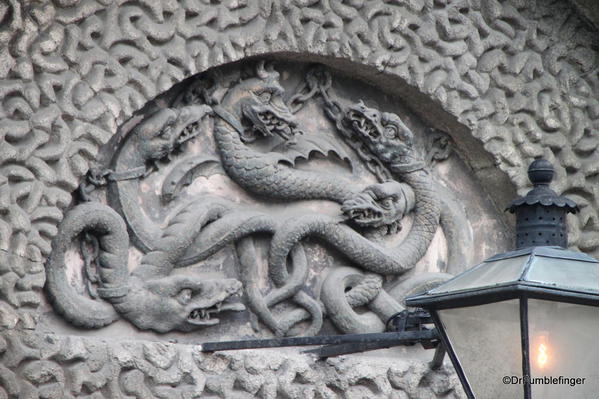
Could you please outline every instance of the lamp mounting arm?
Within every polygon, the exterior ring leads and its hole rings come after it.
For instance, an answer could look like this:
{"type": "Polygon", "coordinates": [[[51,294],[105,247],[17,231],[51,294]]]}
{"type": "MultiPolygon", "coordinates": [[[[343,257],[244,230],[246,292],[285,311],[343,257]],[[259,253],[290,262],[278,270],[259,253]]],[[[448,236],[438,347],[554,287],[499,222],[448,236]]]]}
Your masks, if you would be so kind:
{"type": "Polygon", "coordinates": [[[429,313],[421,309],[411,311],[405,310],[391,317],[387,324],[388,332],[378,333],[331,335],[300,337],[291,337],[213,342],[207,342],[200,345],[200,351],[209,352],[232,350],[270,348],[297,346],[321,346],[320,348],[312,349],[303,352],[314,354],[321,358],[385,348],[396,346],[410,346],[419,343],[426,349],[437,349],[430,367],[434,369],[439,368],[443,361],[445,351],[440,342],[439,335],[436,328],[430,328],[425,325],[433,324],[429,313]]]}

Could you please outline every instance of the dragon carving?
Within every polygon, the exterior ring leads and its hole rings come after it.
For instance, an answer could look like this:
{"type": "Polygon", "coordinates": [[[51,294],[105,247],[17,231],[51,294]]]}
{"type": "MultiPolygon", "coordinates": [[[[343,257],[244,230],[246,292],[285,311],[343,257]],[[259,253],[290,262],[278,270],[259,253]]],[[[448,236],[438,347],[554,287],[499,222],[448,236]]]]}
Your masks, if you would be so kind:
{"type": "MultiPolygon", "coordinates": [[[[140,328],[164,332],[174,330],[189,331],[199,327],[217,324],[219,320],[210,316],[226,310],[240,311],[246,308],[242,304],[228,301],[241,293],[241,283],[234,279],[214,279],[210,280],[170,274],[174,267],[206,223],[221,215],[224,206],[213,206],[209,209],[192,202],[173,218],[166,230],[161,230],[142,215],[139,207],[134,205],[133,190],[137,189],[137,180],[124,179],[112,182],[112,189],[122,194],[113,197],[119,199],[120,209],[127,221],[138,221],[129,224],[130,230],[143,248],[151,248],[143,257],[140,265],[130,275],[127,267],[129,234],[121,216],[110,207],[94,202],[83,203],[72,209],[66,216],[59,233],[53,242],[53,250],[47,266],[47,290],[56,310],[74,325],[87,328],[99,328],[111,323],[121,316],[140,328]],[[106,302],[96,300],[80,295],[68,282],[65,266],[65,257],[70,245],[77,237],[89,231],[99,238],[99,255],[96,260],[98,271],[98,296],[106,302]]],[[[161,109],[152,114],[132,130],[131,137],[116,156],[115,175],[132,173],[145,175],[158,161],[170,155],[175,149],[197,134],[198,122],[211,110],[205,106],[189,106],[179,110],[161,109]]]]}
{"type": "MultiPolygon", "coordinates": [[[[316,143],[304,137],[299,122],[284,100],[284,91],[276,71],[259,62],[254,75],[237,80],[221,94],[193,86],[172,102],[171,108],[157,108],[150,112],[126,135],[104,174],[108,206],[92,200],[76,206],[65,217],[47,266],[47,290],[56,310],[72,323],[87,328],[100,328],[122,317],[140,328],[163,332],[174,330],[186,331],[219,323],[216,313],[245,309],[234,298],[243,291],[248,308],[277,335],[291,335],[300,321],[311,320],[303,334],[317,334],[326,315],[343,332],[360,332],[384,329],[384,324],[367,322],[351,309],[357,306],[370,306],[381,320],[403,309],[400,294],[391,296],[384,290],[382,275],[400,275],[410,270],[424,255],[439,224],[441,208],[427,164],[415,147],[412,133],[397,115],[378,111],[361,103],[337,106],[328,113],[338,133],[364,162],[373,162],[385,171],[386,178],[360,189],[335,174],[298,168],[294,165],[299,157],[309,161],[311,150],[325,155],[334,150],[344,160],[343,152],[324,140],[316,143]],[[167,203],[195,176],[221,172],[254,197],[277,201],[328,200],[339,204],[339,215],[333,216],[318,213],[282,218],[217,197],[194,198],[182,207],[172,209],[165,228],[144,213],[138,202],[140,182],[192,139],[202,134],[202,123],[208,116],[214,121],[213,136],[218,157],[204,156],[180,160],[163,182],[162,199],[167,203]],[[71,242],[88,233],[97,238],[97,298],[82,295],[70,284],[65,259],[71,242]],[[356,268],[342,268],[329,274],[320,293],[321,302],[304,290],[310,272],[302,240],[313,236],[341,252],[356,268]],[[172,274],[177,268],[203,261],[231,243],[235,245],[241,269],[238,279],[206,279],[196,275],[172,274]],[[273,286],[266,294],[261,290],[253,236],[258,233],[269,235],[268,276],[273,286]],[[412,225],[405,239],[395,247],[386,247],[383,239],[400,231],[403,217],[413,213],[412,225]],[[128,262],[129,239],[143,254],[139,265],[129,272],[128,262]],[[273,308],[284,301],[295,304],[295,308],[282,315],[273,313],[273,308]]],[[[448,277],[436,275],[428,279],[418,278],[418,286],[448,277]]]]}
{"type": "MultiPolygon", "coordinates": [[[[413,190],[415,196],[414,219],[411,230],[406,239],[395,248],[384,248],[348,226],[340,224],[332,218],[320,215],[303,216],[291,219],[273,237],[270,260],[271,266],[285,261],[290,250],[302,239],[308,236],[316,236],[339,250],[357,265],[366,270],[382,274],[401,274],[412,268],[425,253],[438,226],[440,214],[439,200],[433,187],[432,180],[422,160],[418,158],[414,149],[412,133],[395,114],[382,113],[361,103],[350,107],[341,118],[339,124],[343,127],[342,131],[348,139],[361,144],[362,150],[370,152],[385,164],[394,175],[406,182],[413,190]]],[[[355,222],[364,224],[363,219],[364,212],[358,207],[361,201],[353,199],[344,204],[344,212],[354,215],[357,207],[358,213],[354,218],[355,222]]],[[[357,197],[361,200],[368,194],[363,193],[357,197]]],[[[399,213],[397,220],[404,215],[399,213]]],[[[377,191],[385,191],[381,187],[377,191]]],[[[367,191],[374,191],[370,187],[367,191]]],[[[394,190],[404,192],[408,190],[394,190]]]]}
{"type": "Polygon", "coordinates": [[[220,112],[215,124],[215,138],[223,166],[228,175],[238,184],[248,191],[263,197],[280,200],[325,199],[332,200],[340,203],[354,195],[350,184],[339,180],[338,176],[295,169],[290,164],[294,162],[281,153],[275,152],[261,153],[247,146],[247,142],[277,134],[289,145],[295,145],[295,136],[298,132],[297,122],[282,98],[284,91],[278,80],[279,74],[273,70],[267,71],[263,65],[258,65],[256,77],[247,78],[231,88],[225,95],[217,110],[230,110],[225,114],[220,112]]]}
{"type": "Polygon", "coordinates": [[[234,279],[203,279],[193,276],[171,275],[174,265],[194,239],[202,225],[202,217],[208,218],[209,214],[202,209],[202,215],[197,215],[197,204],[190,204],[172,221],[159,241],[157,249],[146,254],[137,268],[129,275],[127,264],[128,236],[122,218],[112,208],[93,202],[78,205],[67,214],[47,266],[47,291],[58,312],[75,325],[87,328],[99,328],[111,323],[121,316],[141,329],[151,329],[161,333],[173,330],[188,331],[200,327],[216,324],[220,321],[212,316],[225,310],[240,311],[246,309],[241,303],[229,301],[241,293],[241,283],[234,279]],[[86,230],[94,232],[99,238],[100,255],[97,260],[98,265],[99,285],[97,290],[99,297],[108,302],[98,301],[82,296],[69,284],[65,268],[65,257],[70,243],[86,230]],[[195,231],[186,222],[190,217],[197,221],[195,231]]]}

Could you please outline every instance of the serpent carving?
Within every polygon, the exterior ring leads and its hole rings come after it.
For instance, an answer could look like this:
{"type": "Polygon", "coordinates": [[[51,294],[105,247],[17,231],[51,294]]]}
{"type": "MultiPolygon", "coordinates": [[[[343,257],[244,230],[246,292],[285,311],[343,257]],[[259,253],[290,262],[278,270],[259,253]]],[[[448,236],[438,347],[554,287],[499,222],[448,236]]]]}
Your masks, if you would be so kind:
{"type": "Polygon", "coordinates": [[[248,191],[267,198],[283,200],[326,199],[341,203],[354,195],[351,185],[336,176],[295,169],[289,163],[294,162],[280,153],[274,152],[261,153],[249,147],[247,143],[277,134],[289,145],[294,145],[294,136],[298,134],[297,121],[283,101],[282,96],[284,91],[278,80],[279,76],[278,72],[266,69],[262,62],[257,69],[256,76],[243,80],[228,91],[221,102],[219,117],[216,121],[214,134],[224,169],[235,182],[248,191]]]}
{"type": "Polygon", "coordinates": [[[157,168],[156,162],[170,156],[173,151],[200,133],[199,124],[203,118],[212,113],[211,107],[204,105],[189,105],[178,109],[172,108],[159,109],[145,117],[143,122],[136,125],[128,135],[120,149],[114,156],[111,166],[117,176],[120,175],[126,178],[114,179],[108,183],[108,197],[109,205],[120,212],[127,223],[131,240],[137,247],[145,252],[155,248],[161,235],[161,230],[141,210],[138,203],[139,181],[134,177],[140,177],[148,174],[153,169],[157,168]]]}
{"type": "MultiPolygon", "coordinates": [[[[338,128],[348,141],[360,143],[359,151],[370,153],[388,167],[390,171],[412,188],[416,196],[415,201],[414,222],[408,238],[395,250],[384,250],[354,230],[322,215],[304,216],[291,220],[275,234],[271,247],[270,263],[273,270],[281,270],[291,248],[305,236],[315,235],[331,244],[363,268],[383,274],[399,274],[408,270],[423,256],[439,224],[440,206],[434,191],[430,175],[413,147],[413,134],[396,114],[382,113],[361,103],[350,107],[337,122],[338,128]]],[[[276,134],[293,146],[292,138],[297,131],[297,121],[282,100],[283,90],[278,80],[278,73],[259,64],[255,77],[242,80],[227,91],[217,109],[217,119],[215,125],[215,138],[224,169],[235,182],[250,192],[271,198],[288,200],[305,199],[327,199],[342,203],[350,201],[345,207],[347,215],[358,224],[366,224],[366,214],[350,211],[354,205],[356,193],[348,189],[348,185],[337,177],[295,169],[284,163],[287,159],[278,152],[259,152],[246,145],[260,137],[267,137],[276,134]]],[[[403,190],[397,183],[395,190],[404,193],[410,189],[403,190]]]]}
{"type": "Polygon", "coordinates": [[[373,186],[356,195],[348,191],[345,183],[322,174],[309,174],[282,164],[283,159],[276,153],[258,154],[244,143],[245,131],[239,121],[245,118],[260,127],[250,130],[265,137],[275,132],[285,132],[282,137],[288,141],[297,124],[280,100],[281,92],[277,79],[279,74],[262,70],[257,77],[269,83],[257,82],[258,78],[250,79],[237,86],[246,96],[241,96],[233,89],[225,96],[222,105],[239,110],[234,116],[226,115],[217,122],[216,138],[223,165],[229,176],[244,188],[259,195],[288,200],[320,198],[344,203],[342,210],[353,225],[367,230],[384,228],[387,235],[397,232],[402,217],[414,206],[416,193],[419,206],[415,213],[415,220],[407,240],[397,248],[390,250],[384,249],[353,229],[323,215],[311,215],[288,219],[277,231],[271,243],[269,264],[271,280],[280,286],[289,279],[285,266],[289,252],[303,238],[310,235],[320,238],[332,245],[361,267],[383,274],[400,274],[413,267],[424,254],[438,225],[440,211],[428,172],[423,169],[425,163],[414,155],[412,134],[395,114],[381,113],[362,104],[351,107],[338,125],[342,132],[350,132],[346,138],[363,144],[360,148],[361,154],[368,151],[389,167],[391,171],[408,183],[409,187],[395,181],[373,186]],[[264,105],[274,103],[281,117],[264,111],[264,105]],[[316,194],[312,189],[317,186],[316,194]]]}
{"type": "Polygon", "coordinates": [[[181,211],[170,223],[157,243],[157,249],[146,254],[137,268],[129,275],[127,264],[128,237],[125,225],[120,216],[111,208],[95,202],[79,204],[66,215],[47,266],[47,281],[46,288],[56,310],[72,323],[85,328],[99,328],[111,323],[120,315],[141,329],[150,329],[160,332],[175,330],[188,331],[205,326],[217,324],[219,319],[210,317],[226,310],[240,311],[246,308],[240,303],[227,301],[241,292],[242,283],[234,279],[204,279],[193,276],[171,275],[174,265],[192,242],[202,227],[219,213],[220,209],[200,207],[193,203],[181,211]],[[86,230],[91,231],[99,237],[100,252],[97,261],[99,280],[98,295],[107,302],[90,299],[79,294],[68,282],[65,265],[65,257],[70,243],[86,230]],[[188,221],[191,217],[196,223],[190,226],[188,221]]]}
{"type": "MultiPolygon", "coordinates": [[[[382,320],[402,309],[400,287],[390,296],[383,287],[382,275],[400,275],[410,270],[424,255],[439,224],[440,207],[426,163],[415,147],[412,133],[397,115],[369,108],[362,102],[327,112],[341,136],[363,161],[387,171],[384,180],[377,174],[379,182],[362,188],[350,184],[337,174],[296,168],[298,156],[308,160],[311,149],[305,144],[299,122],[283,100],[284,91],[276,71],[258,62],[254,75],[234,81],[218,99],[215,91],[197,94],[192,86],[172,102],[171,108],[154,108],[124,137],[107,170],[100,174],[107,185],[108,206],[93,202],[77,205],[65,219],[47,267],[47,290],[57,311],[74,324],[88,328],[99,328],[123,317],[139,328],[163,332],[174,330],[189,331],[199,327],[217,324],[216,313],[227,310],[240,311],[244,306],[230,300],[244,290],[247,307],[276,335],[297,334],[293,327],[306,320],[311,320],[301,333],[311,335],[319,333],[325,315],[343,332],[381,331],[385,325],[360,318],[351,308],[368,305],[382,320]],[[339,204],[339,212],[335,217],[318,213],[279,217],[217,197],[207,196],[192,199],[183,207],[171,209],[166,228],[150,218],[139,204],[140,182],[182,148],[183,144],[204,133],[199,127],[207,116],[212,116],[214,144],[220,159],[204,155],[179,161],[163,182],[162,200],[168,203],[193,179],[193,171],[209,163],[255,197],[279,201],[328,200],[339,204]],[[64,258],[70,244],[86,232],[98,238],[97,277],[97,298],[82,295],[70,284],[64,258]],[[368,272],[365,276],[357,268],[340,268],[331,272],[325,280],[319,301],[304,290],[310,271],[302,240],[312,236],[336,249],[357,267],[368,272]],[[171,274],[175,268],[197,264],[231,244],[235,245],[240,267],[240,279],[211,279],[171,274]],[[268,271],[271,290],[261,290],[254,237],[257,233],[269,236],[268,271]],[[386,248],[381,239],[399,232],[403,217],[413,213],[412,225],[405,239],[395,248],[386,248]],[[143,253],[140,265],[128,272],[128,239],[143,253]],[[273,312],[274,307],[284,302],[296,305],[283,314],[273,312]]],[[[420,276],[414,284],[404,283],[411,290],[431,282],[420,276]]],[[[326,155],[329,144],[314,149],[326,155]]],[[[446,277],[437,275],[435,281],[446,277]]]]}
{"type": "MultiPolygon", "coordinates": [[[[309,215],[291,219],[274,235],[271,246],[270,265],[278,265],[284,263],[290,250],[302,239],[308,236],[315,236],[328,243],[364,269],[381,274],[401,274],[412,268],[425,253],[439,223],[440,207],[439,201],[434,191],[430,174],[424,167],[424,163],[416,154],[413,147],[413,136],[411,132],[395,114],[382,113],[361,103],[349,108],[338,123],[347,139],[361,144],[361,150],[371,152],[387,166],[389,170],[412,187],[415,197],[414,219],[411,230],[405,240],[396,248],[384,248],[348,226],[339,224],[337,220],[323,215],[309,215]]],[[[356,222],[362,221],[364,211],[359,210],[360,202],[351,199],[344,207],[346,213],[356,214],[355,208],[358,207],[356,222]]]]}

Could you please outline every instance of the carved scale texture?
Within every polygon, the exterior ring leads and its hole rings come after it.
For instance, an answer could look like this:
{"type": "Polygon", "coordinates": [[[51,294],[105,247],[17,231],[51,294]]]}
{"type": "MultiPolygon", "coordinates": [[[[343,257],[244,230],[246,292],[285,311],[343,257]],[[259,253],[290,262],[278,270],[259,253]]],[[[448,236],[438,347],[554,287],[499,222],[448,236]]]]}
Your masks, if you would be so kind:
{"type": "Polygon", "coordinates": [[[403,268],[408,268],[420,260],[426,252],[439,224],[440,209],[439,194],[432,186],[432,179],[429,171],[421,170],[409,173],[401,173],[392,169],[391,170],[413,188],[416,198],[416,206],[414,212],[415,217],[409,234],[406,238],[394,252],[395,258],[398,263],[403,263],[403,268]]]}
{"type": "Polygon", "coordinates": [[[382,247],[374,243],[348,226],[340,226],[337,220],[319,214],[309,215],[304,215],[288,219],[286,223],[278,228],[271,242],[269,263],[270,267],[270,278],[281,285],[287,278],[285,271],[285,263],[288,255],[292,248],[302,239],[309,236],[314,236],[331,245],[349,258],[356,265],[365,270],[381,274],[392,274],[399,275],[411,269],[424,255],[436,231],[438,225],[440,212],[440,205],[437,192],[433,189],[429,172],[424,170],[408,172],[397,171],[392,169],[398,179],[402,179],[412,187],[416,196],[415,217],[410,231],[405,240],[393,248],[382,247]]]}
{"type": "MultiPolygon", "coordinates": [[[[237,132],[224,126],[225,122],[218,121],[215,131],[215,137],[224,169],[234,181],[243,186],[246,190],[265,197],[287,200],[318,199],[327,199],[341,203],[352,196],[354,192],[350,190],[348,182],[344,184],[342,179],[338,176],[321,174],[299,170],[277,162],[276,158],[250,149],[242,142],[237,132]]],[[[234,103],[231,108],[239,106],[234,103]]],[[[226,108],[229,104],[223,104],[226,108]]]]}
{"type": "MultiPolygon", "coordinates": [[[[559,0],[467,0],[448,2],[441,0],[408,0],[404,2],[320,0],[205,1],[201,0],[57,0],[50,2],[0,1],[0,239],[0,249],[9,253],[0,263],[0,329],[33,329],[44,277],[41,261],[51,250],[50,241],[80,179],[96,156],[99,146],[106,142],[121,124],[150,99],[188,76],[243,57],[278,52],[307,53],[355,61],[404,79],[461,121],[495,158],[499,167],[508,173],[521,194],[526,190],[526,167],[533,156],[544,155],[557,166],[556,192],[567,194],[581,205],[583,211],[570,222],[571,240],[579,249],[597,255],[599,246],[597,179],[599,172],[596,131],[599,120],[599,79],[596,68],[597,52],[591,47],[597,40],[567,2],[559,0]]],[[[131,379],[151,372],[134,371],[131,365],[131,379]]],[[[25,353],[26,344],[15,344],[16,353],[25,353]]]]}

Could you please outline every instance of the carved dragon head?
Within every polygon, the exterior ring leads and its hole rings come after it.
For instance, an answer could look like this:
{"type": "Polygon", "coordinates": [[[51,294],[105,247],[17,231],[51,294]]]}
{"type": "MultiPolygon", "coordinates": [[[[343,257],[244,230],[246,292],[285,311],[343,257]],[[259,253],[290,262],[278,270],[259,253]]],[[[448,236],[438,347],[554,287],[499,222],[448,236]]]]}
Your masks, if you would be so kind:
{"type": "Polygon", "coordinates": [[[301,132],[297,129],[298,122],[283,100],[284,89],[279,82],[279,73],[272,68],[266,68],[264,62],[260,62],[256,68],[255,76],[241,80],[230,89],[222,100],[223,106],[234,114],[241,121],[245,130],[239,135],[244,142],[251,142],[260,137],[270,137],[276,134],[286,141],[293,141],[294,135],[301,132]]]}
{"type": "Polygon", "coordinates": [[[130,278],[131,287],[128,294],[118,303],[114,304],[119,313],[141,329],[151,329],[162,333],[174,330],[185,331],[191,331],[198,328],[215,325],[221,321],[213,316],[224,311],[241,311],[245,309],[244,305],[238,302],[232,302],[233,298],[241,294],[242,283],[235,279],[203,279],[180,275],[173,275],[144,281],[135,277],[130,278]]]}
{"type": "Polygon", "coordinates": [[[424,165],[414,148],[414,141],[413,134],[410,130],[396,114],[383,112],[376,109],[367,107],[361,100],[359,103],[351,106],[347,109],[343,118],[344,129],[343,130],[346,139],[358,144],[357,150],[362,157],[368,157],[368,152],[384,163],[396,168],[401,168],[407,171],[421,169],[424,165]]]}
{"type": "Polygon", "coordinates": [[[203,117],[212,113],[211,107],[204,105],[188,105],[179,109],[167,108],[160,109],[144,119],[133,129],[132,136],[137,142],[137,148],[143,159],[149,162],[159,160],[165,158],[177,148],[200,133],[199,125],[203,117]]]}
{"type": "Polygon", "coordinates": [[[386,233],[391,234],[395,233],[401,229],[401,219],[413,208],[415,199],[412,189],[407,185],[394,181],[384,182],[386,183],[375,184],[366,188],[355,197],[344,202],[341,209],[345,216],[352,220],[353,223],[360,227],[367,228],[376,228],[387,227],[386,233]]]}

